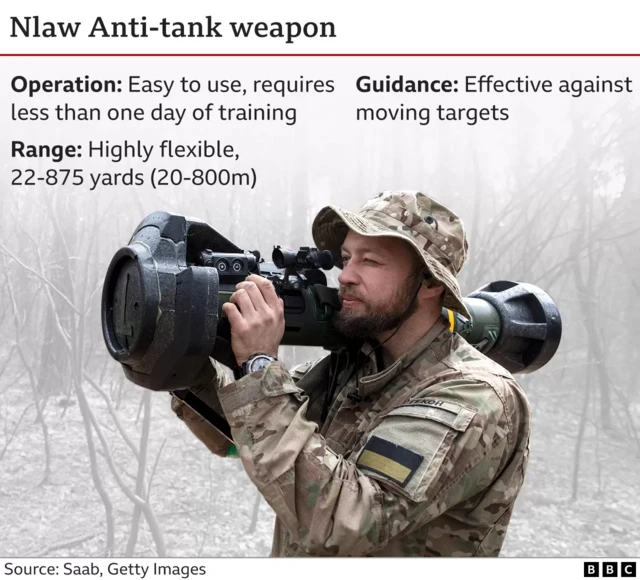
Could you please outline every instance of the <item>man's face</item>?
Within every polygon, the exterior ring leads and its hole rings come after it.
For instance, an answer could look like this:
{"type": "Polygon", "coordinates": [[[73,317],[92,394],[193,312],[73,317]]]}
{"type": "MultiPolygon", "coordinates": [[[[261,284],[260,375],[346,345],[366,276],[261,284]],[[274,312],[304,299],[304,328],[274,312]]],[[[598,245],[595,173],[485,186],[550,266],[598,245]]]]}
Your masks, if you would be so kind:
{"type": "Polygon", "coordinates": [[[370,338],[394,329],[415,309],[417,303],[413,299],[418,287],[423,270],[418,257],[409,244],[397,238],[383,237],[365,237],[350,231],[340,249],[344,266],[339,278],[342,309],[334,318],[335,327],[345,335],[354,338],[370,338]]]}

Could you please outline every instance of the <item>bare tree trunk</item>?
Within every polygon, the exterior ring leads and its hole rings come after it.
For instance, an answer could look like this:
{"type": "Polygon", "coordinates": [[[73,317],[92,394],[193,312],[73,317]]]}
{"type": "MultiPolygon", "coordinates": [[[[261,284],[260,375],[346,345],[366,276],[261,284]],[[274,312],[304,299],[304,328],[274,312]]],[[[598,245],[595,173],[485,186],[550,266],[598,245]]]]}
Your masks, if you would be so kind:
{"type": "MultiPolygon", "coordinates": [[[[600,333],[596,321],[598,315],[594,306],[597,294],[596,284],[598,264],[595,260],[596,253],[593,247],[593,234],[597,229],[594,225],[594,195],[586,180],[589,174],[586,154],[584,150],[584,130],[579,123],[574,122],[574,137],[577,151],[579,155],[575,169],[576,175],[576,183],[574,191],[575,202],[578,207],[576,218],[577,235],[570,247],[573,267],[572,271],[587,336],[587,344],[588,348],[587,359],[595,367],[598,378],[597,383],[600,395],[600,417],[604,428],[610,428],[611,406],[610,394],[611,388],[606,365],[606,353],[602,346],[600,333]],[[587,273],[583,275],[580,258],[582,247],[587,247],[587,273]]],[[[606,213],[601,215],[596,226],[608,222],[606,213]]]]}
{"type": "MultiPolygon", "coordinates": [[[[16,301],[11,280],[7,277],[6,287],[13,308],[16,339],[16,348],[25,369],[28,375],[34,403],[36,408],[36,420],[40,424],[43,435],[43,441],[45,456],[45,465],[43,478],[38,485],[43,485],[49,482],[51,470],[51,450],[49,437],[48,426],[44,417],[44,406],[37,388],[37,382],[31,364],[27,360],[21,343],[22,337],[21,338],[23,324],[20,320],[19,310],[16,301]]],[[[3,267],[6,271],[6,261],[3,256],[3,267]]]]}
{"type": "MultiPolygon", "coordinates": [[[[144,413],[142,430],[139,449],[138,468],[135,492],[138,497],[148,499],[145,495],[145,477],[149,436],[151,415],[151,391],[145,389],[143,396],[144,413]]],[[[138,535],[140,518],[142,511],[140,506],[136,504],[133,512],[129,537],[125,553],[125,557],[133,557],[138,535]]]]}
{"type": "Polygon", "coordinates": [[[114,520],[113,513],[113,505],[103,485],[98,468],[96,451],[91,428],[90,410],[82,389],[76,385],[76,392],[83,420],[90,464],[90,472],[94,486],[99,495],[104,507],[107,529],[105,548],[103,554],[104,557],[110,557],[114,555],[115,541],[114,520]]]}
{"type": "Polygon", "coordinates": [[[585,392],[583,404],[580,421],[574,452],[574,465],[572,481],[572,488],[571,501],[575,501],[578,498],[581,451],[585,433],[591,392],[591,375],[589,375],[587,385],[585,392]]]}

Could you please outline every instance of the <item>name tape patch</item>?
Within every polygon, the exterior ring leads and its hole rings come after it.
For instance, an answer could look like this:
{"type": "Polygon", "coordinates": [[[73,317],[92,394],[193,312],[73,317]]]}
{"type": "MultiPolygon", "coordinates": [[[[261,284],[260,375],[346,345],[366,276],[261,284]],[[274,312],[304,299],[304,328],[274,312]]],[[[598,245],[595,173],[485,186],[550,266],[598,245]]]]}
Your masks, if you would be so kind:
{"type": "Polygon", "coordinates": [[[412,402],[412,404],[416,404],[426,406],[443,409],[450,412],[458,414],[462,408],[460,405],[444,401],[437,399],[430,398],[428,399],[420,399],[412,402]]]}
{"type": "Polygon", "coordinates": [[[404,487],[423,461],[423,456],[408,449],[385,440],[376,436],[372,436],[366,445],[357,462],[357,466],[379,474],[404,487]]]}

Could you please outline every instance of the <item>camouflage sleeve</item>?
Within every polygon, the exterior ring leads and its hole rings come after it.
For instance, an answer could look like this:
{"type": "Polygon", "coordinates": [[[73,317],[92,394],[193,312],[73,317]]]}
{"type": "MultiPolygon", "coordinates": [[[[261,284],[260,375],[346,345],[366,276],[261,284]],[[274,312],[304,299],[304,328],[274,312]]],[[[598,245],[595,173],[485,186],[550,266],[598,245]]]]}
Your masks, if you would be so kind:
{"type": "MultiPolygon", "coordinates": [[[[233,447],[226,437],[181,400],[172,395],[171,400],[171,408],[176,414],[187,426],[192,433],[213,453],[222,457],[229,455],[233,447]]],[[[218,389],[227,384],[230,380],[222,366],[215,361],[211,360],[197,377],[197,384],[189,389],[220,415],[225,416],[220,404],[217,393],[218,389]]]]}
{"type": "Polygon", "coordinates": [[[381,550],[395,537],[406,534],[432,520],[453,506],[477,494],[489,485],[509,455],[509,426],[501,400],[489,385],[471,381],[444,382],[436,393],[429,389],[429,398],[418,398],[394,410],[368,433],[362,449],[349,461],[333,452],[317,432],[317,424],[306,420],[307,398],[295,384],[282,362],[274,362],[263,370],[224,387],[219,392],[220,401],[231,426],[240,457],[249,476],[279,517],[296,545],[309,555],[360,556],[381,550]],[[480,403],[475,407],[468,404],[468,400],[480,403]]]}
{"type": "MultiPolygon", "coordinates": [[[[213,453],[222,457],[237,457],[232,443],[214,427],[177,397],[171,396],[171,408],[176,414],[187,426],[192,433],[213,453]]],[[[210,364],[206,366],[196,379],[198,385],[190,387],[190,390],[200,398],[210,407],[220,415],[224,417],[224,412],[220,404],[217,393],[218,389],[233,380],[221,365],[211,358],[210,364]]],[[[302,379],[321,359],[298,365],[291,370],[295,382],[302,379]]]]}

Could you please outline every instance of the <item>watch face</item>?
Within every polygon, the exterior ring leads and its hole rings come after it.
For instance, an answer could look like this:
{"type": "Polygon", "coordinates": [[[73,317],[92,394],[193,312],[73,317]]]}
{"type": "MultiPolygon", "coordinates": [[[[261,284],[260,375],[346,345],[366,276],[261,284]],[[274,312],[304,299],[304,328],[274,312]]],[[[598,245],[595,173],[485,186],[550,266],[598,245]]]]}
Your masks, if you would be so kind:
{"type": "Polygon", "coordinates": [[[250,362],[249,367],[249,372],[252,373],[260,370],[264,368],[270,364],[273,360],[272,358],[265,356],[258,356],[250,362]]]}

